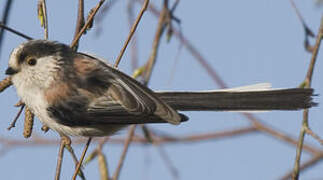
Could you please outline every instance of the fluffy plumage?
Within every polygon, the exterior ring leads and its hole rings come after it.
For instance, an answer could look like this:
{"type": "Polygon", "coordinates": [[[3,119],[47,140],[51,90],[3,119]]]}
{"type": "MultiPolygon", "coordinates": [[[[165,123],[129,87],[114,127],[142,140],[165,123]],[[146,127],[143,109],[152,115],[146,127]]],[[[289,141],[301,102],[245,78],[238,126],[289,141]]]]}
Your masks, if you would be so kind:
{"type": "Polygon", "coordinates": [[[188,119],[185,115],[178,113],[177,110],[294,110],[312,107],[313,103],[311,98],[313,90],[297,88],[293,89],[250,91],[235,90],[200,92],[159,92],[155,93],[132,78],[105,63],[101,60],[85,54],[74,52],[70,47],[56,42],[41,40],[33,40],[18,46],[11,54],[7,74],[11,75],[18,94],[26,104],[45,125],[63,135],[86,136],[97,136],[110,135],[126,125],[130,124],[161,123],[165,122],[177,124],[188,119]]]}

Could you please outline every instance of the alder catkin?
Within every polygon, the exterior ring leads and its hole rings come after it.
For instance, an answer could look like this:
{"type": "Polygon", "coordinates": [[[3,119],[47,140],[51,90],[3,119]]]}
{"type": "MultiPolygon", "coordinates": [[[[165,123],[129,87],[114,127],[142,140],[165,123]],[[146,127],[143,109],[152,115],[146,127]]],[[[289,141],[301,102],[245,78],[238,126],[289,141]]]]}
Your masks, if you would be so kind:
{"type": "Polygon", "coordinates": [[[33,125],[34,119],[34,114],[30,111],[28,107],[26,105],[25,110],[25,114],[24,129],[23,135],[25,138],[29,138],[31,136],[32,132],[33,125]]]}

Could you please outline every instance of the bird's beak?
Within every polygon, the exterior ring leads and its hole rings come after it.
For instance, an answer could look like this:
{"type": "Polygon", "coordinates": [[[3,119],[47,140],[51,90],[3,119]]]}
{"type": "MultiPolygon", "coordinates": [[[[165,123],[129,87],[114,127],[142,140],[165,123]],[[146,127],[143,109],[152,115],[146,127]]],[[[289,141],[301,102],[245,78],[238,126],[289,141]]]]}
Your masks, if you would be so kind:
{"type": "Polygon", "coordinates": [[[18,71],[10,67],[9,66],[5,72],[6,75],[13,75],[17,73],[18,73],[18,71]]]}

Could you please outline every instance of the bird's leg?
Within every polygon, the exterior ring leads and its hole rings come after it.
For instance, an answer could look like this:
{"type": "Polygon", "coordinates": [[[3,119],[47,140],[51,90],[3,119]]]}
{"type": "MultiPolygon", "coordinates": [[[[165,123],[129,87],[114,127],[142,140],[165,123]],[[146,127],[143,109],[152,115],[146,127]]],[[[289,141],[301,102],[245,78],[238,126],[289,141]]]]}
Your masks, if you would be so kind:
{"type": "Polygon", "coordinates": [[[89,137],[87,142],[83,151],[79,162],[75,170],[74,174],[72,178],[72,180],[75,180],[78,173],[80,169],[86,153],[89,146],[91,142],[92,138],[90,137],[89,137]]]}
{"type": "Polygon", "coordinates": [[[49,131],[49,127],[45,125],[44,124],[41,128],[41,130],[45,133],[47,133],[49,131]]]}
{"type": "Polygon", "coordinates": [[[55,180],[59,180],[60,179],[60,175],[62,163],[64,153],[64,149],[65,145],[70,145],[71,143],[71,139],[69,137],[62,135],[61,136],[60,146],[59,150],[57,164],[56,169],[55,180]]]}

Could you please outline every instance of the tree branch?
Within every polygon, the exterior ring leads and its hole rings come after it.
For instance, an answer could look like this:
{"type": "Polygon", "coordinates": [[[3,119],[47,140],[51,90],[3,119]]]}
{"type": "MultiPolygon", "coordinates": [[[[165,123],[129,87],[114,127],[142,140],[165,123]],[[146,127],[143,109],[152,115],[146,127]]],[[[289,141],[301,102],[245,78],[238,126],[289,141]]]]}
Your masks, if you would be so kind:
{"type": "MultiPolygon", "coordinates": [[[[306,130],[308,127],[308,121],[309,111],[307,108],[303,113],[303,118],[302,127],[300,132],[299,139],[296,152],[296,157],[294,165],[294,169],[293,173],[292,178],[297,180],[299,178],[300,162],[303,146],[306,130]]],[[[319,50],[319,49],[323,35],[323,15],[321,19],[321,24],[316,38],[316,42],[313,50],[311,59],[307,74],[306,73],[305,82],[305,88],[310,88],[311,86],[312,78],[316,61],[319,50]]]]}
{"type": "Polygon", "coordinates": [[[127,46],[136,30],[137,27],[142,17],[148,6],[149,2],[149,0],[145,0],[145,1],[136,20],[131,29],[127,39],[126,40],[123,47],[120,52],[118,58],[117,56],[116,63],[115,61],[114,67],[118,67],[118,66],[125,51],[127,47],[127,46]]]}

